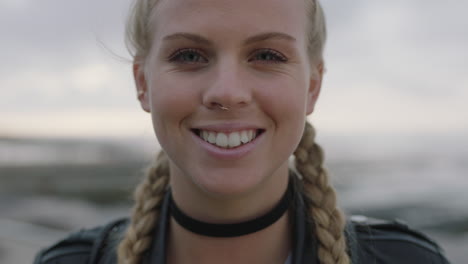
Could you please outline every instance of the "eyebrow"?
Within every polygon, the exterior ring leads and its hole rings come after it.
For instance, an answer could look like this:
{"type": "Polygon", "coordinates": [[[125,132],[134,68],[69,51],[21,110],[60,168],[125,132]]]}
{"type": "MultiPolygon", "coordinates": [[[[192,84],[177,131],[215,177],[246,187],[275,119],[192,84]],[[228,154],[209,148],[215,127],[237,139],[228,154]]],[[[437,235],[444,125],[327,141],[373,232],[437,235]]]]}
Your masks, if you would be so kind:
{"type": "Polygon", "coordinates": [[[264,33],[250,37],[244,42],[245,45],[254,44],[252,43],[259,42],[274,39],[284,40],[292,42],[295,42],[296,40],[295,38],[287,34],[278,32],[266,32],[268,33],[264,33]]]}
{"type": "Polygon", "coordinates": [[[175,40],[184,39],[192,41],[196,43],[207,45],[212,45],[213,43],[209,40],[201,36],[195,34],[189,33],[175,33],[164,37],[163,40],[166,41],[170,41],[175,40]]]}
{"type": "MultiPolygon", "coordinates": [[[[250,37],[244,41],[244,45],[249,45],[258,42],[274,39],[284,40],[294,42],[297,40],[295,38],[287,34],[279,32],[266,32],[250,37]]],[[[166,41],[176,40],[183,39],[189,40],[196,43],[211,46],[214,44],[209,40],[201,36],[196,34],[179,32],[180,33],[175,33],[164,37],[163,40],[166,41]]]]}

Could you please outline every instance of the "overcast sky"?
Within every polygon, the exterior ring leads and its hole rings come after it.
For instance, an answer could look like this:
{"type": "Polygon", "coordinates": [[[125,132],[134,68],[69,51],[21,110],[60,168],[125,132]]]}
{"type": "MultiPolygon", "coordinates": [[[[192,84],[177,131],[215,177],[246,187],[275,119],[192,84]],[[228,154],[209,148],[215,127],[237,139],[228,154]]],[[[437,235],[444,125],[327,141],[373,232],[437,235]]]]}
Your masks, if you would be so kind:
{"type": "MultiPolygon", "coordinates": [[[[327,15],[329,36],[326,51],[327,72],[320,100],[312,119],[320,129],[329,133],[424,133],[457,134],[468,133],[468,38],[467,1],[403,0],[386,1],[380,0],[323,0],[323,4],[327,15]]],[[[129,0],[88,0],[74,1],[52,0],[0,0],[0,59],[0,134],[43,136],[150,136],[152,132],[149,116],[139,109],[134,91],[130,63],[120,57],[129,59],[123,43],[123,29],[129,0]]]]}

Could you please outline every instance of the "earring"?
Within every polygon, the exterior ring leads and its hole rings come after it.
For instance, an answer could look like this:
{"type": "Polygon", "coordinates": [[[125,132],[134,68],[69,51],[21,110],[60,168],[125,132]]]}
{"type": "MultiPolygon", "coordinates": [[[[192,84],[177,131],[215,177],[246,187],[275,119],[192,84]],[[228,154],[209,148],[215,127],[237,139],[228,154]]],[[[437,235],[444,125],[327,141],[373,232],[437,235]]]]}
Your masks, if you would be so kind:
{"type": "Polygon", "coordinates": [[[145,93],[143,90],[138,90],[137,94],[137,98],[141,100],[143,96],[145,93]]]}

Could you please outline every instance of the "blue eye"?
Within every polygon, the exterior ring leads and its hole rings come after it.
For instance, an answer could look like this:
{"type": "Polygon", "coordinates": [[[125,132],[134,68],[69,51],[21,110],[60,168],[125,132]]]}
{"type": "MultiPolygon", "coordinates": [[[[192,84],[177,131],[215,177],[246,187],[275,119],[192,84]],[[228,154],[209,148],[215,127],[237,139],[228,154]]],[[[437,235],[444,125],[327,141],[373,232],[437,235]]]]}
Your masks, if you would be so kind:
{"type": "Polygon", "coordinates": [[[183,49],[177,51],[169,57],[169,61],[171,62],[175,62],[185,64],[187,64],[208,63],[208,61],[205,57],[200,54],[200,52],[194,49],[183,49]]]}
{"type": "Polygon", "coordinates": [[[249,59],[249,62],[254,61],[259,61],[263,63],[277,63],[286,62],[287,58],[285,56],[278,52],[270,49],[263,49],[256,51],[253,56],[249,59]]]}

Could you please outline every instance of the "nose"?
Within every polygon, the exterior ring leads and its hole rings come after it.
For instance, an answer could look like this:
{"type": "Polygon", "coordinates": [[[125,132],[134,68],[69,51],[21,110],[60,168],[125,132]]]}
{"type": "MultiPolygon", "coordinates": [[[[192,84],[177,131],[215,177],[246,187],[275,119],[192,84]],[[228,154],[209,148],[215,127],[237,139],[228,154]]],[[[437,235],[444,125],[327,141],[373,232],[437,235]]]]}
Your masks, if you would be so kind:
{"type": "Polygon", "coordinates": [[[203,97],[203,105],[209,109],[214,110],[218,109],[227,110],[227,109],[232,110],[243,108],[249,105],[252,100],[252,92],[247,84],[246,73],[242,73],[242,67],[233,61],[229,62],[220,63],[213,72],[212,80],[204,92],[203,97]]]}

